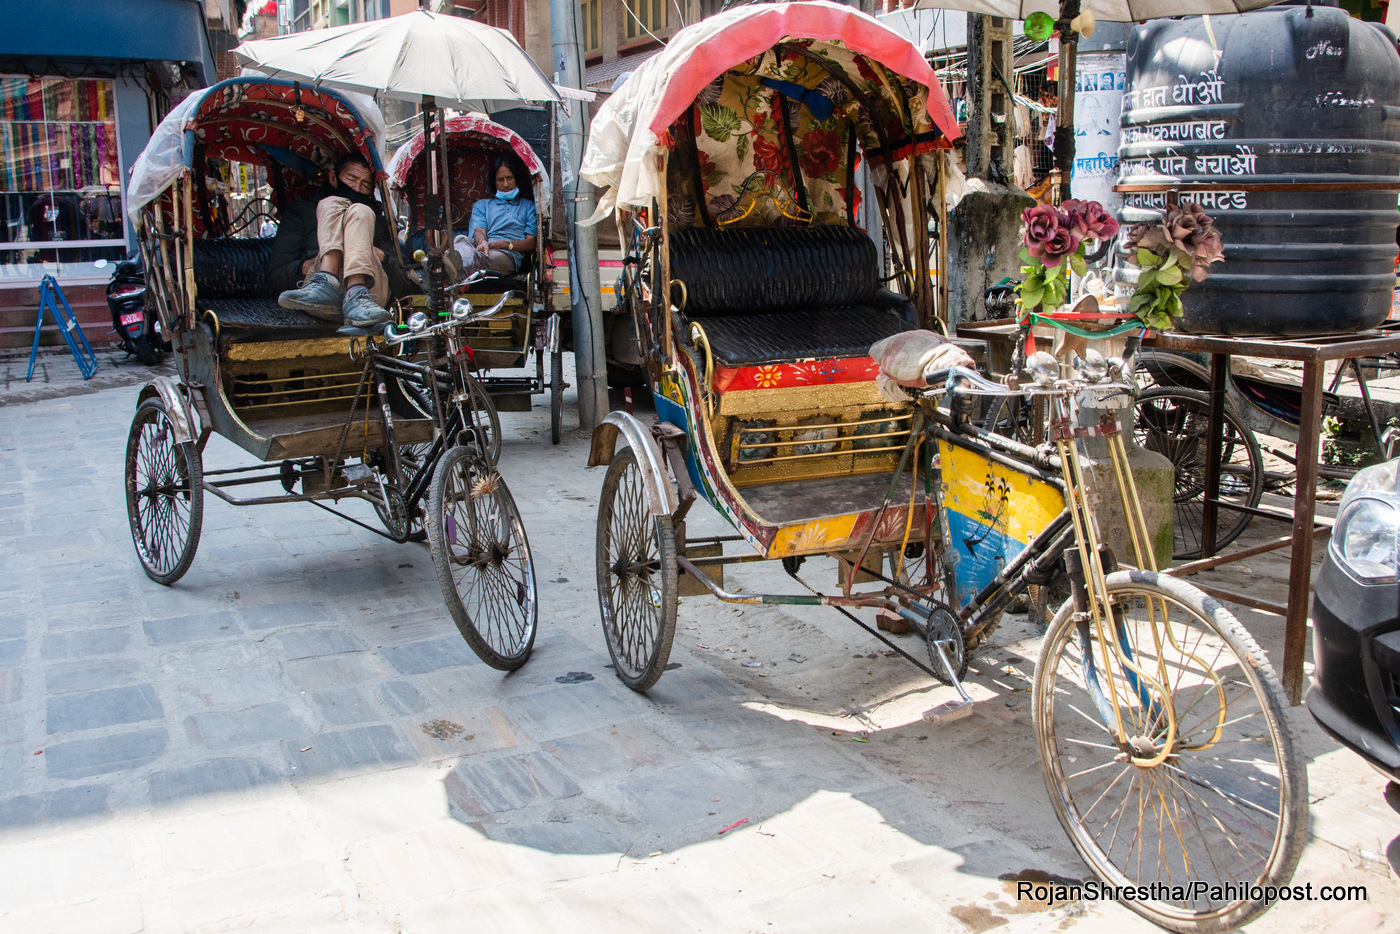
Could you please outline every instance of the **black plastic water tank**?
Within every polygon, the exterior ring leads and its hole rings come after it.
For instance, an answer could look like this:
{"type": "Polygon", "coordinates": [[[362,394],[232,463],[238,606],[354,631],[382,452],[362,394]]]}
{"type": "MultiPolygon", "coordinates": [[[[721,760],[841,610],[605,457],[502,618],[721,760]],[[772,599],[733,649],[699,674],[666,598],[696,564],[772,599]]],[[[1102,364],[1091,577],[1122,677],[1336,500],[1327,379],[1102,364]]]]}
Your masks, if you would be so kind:
{"type": "Polygon", "coordinates": [[[1182,200],[1199,201],[1216,220],[1225,244],[1225,263],[1212,266],[1209,279],[1184,291],[1182,329],[1202,333],[1296,337],[1350,332],[1375,326],[1389,315],[1395,281],[1397,210],[1396,182],[1400,182],[1400,64],[1394,36],[1382,27],[1353,19],[1338,8],[1275,7],[1246,14],[1156,21],[1134,27],[1127,43],[1127,86],[1121,123],[1120,183],[1153,189],[1126,193],[1121,218],[1126,224],[1147,220],[1165,203],[1166,191],[1180,187],[1182,200]],[[1298,184],[1299,190],[1267,190],[1265,185],[1298,184]],[[1213,190],[1188,192],[1192,183],[1209,183],[1213,190]]]}

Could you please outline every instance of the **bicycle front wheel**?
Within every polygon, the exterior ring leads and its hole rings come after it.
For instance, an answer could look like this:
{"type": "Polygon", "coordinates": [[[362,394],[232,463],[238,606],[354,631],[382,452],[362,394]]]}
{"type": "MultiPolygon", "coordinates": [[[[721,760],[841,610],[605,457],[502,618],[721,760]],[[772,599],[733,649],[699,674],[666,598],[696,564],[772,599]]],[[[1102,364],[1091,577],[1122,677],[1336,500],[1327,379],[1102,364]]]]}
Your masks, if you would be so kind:
{"type": "Polygon", "coordinates": [[[1125,905],[1158,925],[1179,932],[1231,931],[1265,911],[1269,904],[1252,886],[1287,885],[1299,859],[1307,829],[1306,773],[1287,721],[1283,690],[1259,646],[1225,608],[1185,582],[1145,571],[1124,571],[1108,576],[1107,645],[1092,621],[1076,619],[1067,602],[1047,630],[1035,676],[1033,714],[1044,774],[1055,813],[1080,855],[1106,885],[1146,887],[1150,898],[1121,898],[1125,905]]]}
{"type": "Polygon", "coordinates": [[[433,475],[426,525],[431,553],[447,607],[466,642],[488,666],[507,671],[518,669],[528,660],[535,637],[539,610],[535,572],[520,513],[500,474],[469,446],[457,446],[443,454],[433,475]]]}

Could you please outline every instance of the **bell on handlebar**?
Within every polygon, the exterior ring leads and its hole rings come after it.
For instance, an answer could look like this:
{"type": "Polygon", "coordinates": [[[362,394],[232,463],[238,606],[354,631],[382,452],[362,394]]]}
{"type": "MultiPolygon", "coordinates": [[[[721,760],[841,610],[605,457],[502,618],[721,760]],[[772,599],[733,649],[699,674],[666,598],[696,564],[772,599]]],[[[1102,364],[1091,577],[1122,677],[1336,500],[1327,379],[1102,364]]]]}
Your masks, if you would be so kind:
{"type": "Polygon", "coordinates": [[[1043,351],[1037,351],[1027,359],[1024,367],[1025,371],[1037,385],[1046,388],[1052,388],[1060,376],[1060,368],[1057,359],[1050,353],[1043,351]]]}
{"type": "Polygon", "coordinates": [[[459,298],[452,303],[451,310],[451,315],[453,319],[458,321],[465,320],[473,316],[476,312],[475,307],[468,298],[459,298]]]}
{"type": "Polygon", "coordinates": [[[1073,367],[1080,377],[1090,383],[1096,383],[1101,381],[1107,376],[1109,368],[1108,362],[1099,351],[1092,348],[1086,348],[1082,359],[1078,354],[1074,355],[1072,363],[1073,367]]]}
{"type": "Polygon", "coordinates": [[[424,330],[429,324],[429,318],[424,312],[416,312],[408,319],[407,324],[410,330],[414,332],[418,332],[424,330]]]}

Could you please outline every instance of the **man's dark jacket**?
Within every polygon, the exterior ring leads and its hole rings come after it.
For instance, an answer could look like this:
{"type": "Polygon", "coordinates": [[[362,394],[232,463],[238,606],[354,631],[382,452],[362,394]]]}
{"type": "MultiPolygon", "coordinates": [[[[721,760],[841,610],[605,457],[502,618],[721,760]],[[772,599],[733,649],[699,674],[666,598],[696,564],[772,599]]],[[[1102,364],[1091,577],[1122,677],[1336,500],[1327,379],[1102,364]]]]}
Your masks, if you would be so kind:
{"type": "MultiPolygon", "coordinates": [[[[281,213],[279,226],[271,248],[266,288],[273,296],[299,287],[302,280],[301,266],[304,262],[315,258],[319,254],[316,208],[320,199],[293,201],[281,213]]],[[[374,245],[385,253],[383,263],[392,297],[399,298],[418,291],[406,276],[395,257],[392,232],[381,206],[376,202],[374,208],[376,215],[374,245]]]]}

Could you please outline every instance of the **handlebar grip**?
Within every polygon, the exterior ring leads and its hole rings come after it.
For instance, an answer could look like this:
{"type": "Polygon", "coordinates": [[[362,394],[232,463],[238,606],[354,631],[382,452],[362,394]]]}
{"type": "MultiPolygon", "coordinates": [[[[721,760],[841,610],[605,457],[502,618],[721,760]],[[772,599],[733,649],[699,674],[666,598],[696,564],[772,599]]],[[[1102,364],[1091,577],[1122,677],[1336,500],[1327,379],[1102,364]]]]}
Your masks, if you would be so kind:
{"type": "Polygon", "coordinates": [[[925,382],[930,388],[941,387],[947,382],[949,376],[955,372],[956,368],[950,367],[934,370],[923,373],[925,382]]]}

